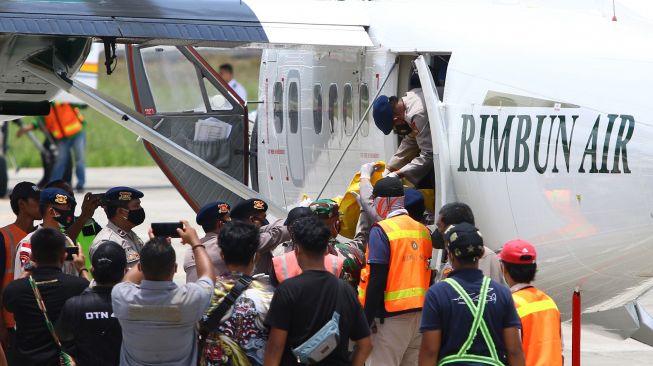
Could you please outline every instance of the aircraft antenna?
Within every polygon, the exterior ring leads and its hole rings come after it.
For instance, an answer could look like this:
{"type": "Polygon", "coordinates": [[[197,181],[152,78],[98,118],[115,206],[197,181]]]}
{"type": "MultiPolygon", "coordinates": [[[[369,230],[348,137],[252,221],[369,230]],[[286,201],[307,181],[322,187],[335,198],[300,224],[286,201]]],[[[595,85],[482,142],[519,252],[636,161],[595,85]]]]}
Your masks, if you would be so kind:
{"type": "Polygon", "coordinates": [[[616,12],[615,4],[615,0],[612,1],[613,9],[613,14],[612,21],[617,21],[616,12]]]}

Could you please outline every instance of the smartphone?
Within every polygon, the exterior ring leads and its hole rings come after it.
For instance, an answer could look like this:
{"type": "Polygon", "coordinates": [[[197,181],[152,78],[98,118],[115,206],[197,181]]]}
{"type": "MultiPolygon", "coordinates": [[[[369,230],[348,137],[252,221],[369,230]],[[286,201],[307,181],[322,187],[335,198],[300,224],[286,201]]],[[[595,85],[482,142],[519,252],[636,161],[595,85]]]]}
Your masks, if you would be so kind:
{"type": "Polygon", "coordinates": [[[106,204],[105,195],[104,193],[100,193],[98,194],[91,194],[91,195],[90,199],[93,200],[99,199],[100,205],[103,206],[106,204]]]}
{"type": "Polygon", "coordinates": [[[165,237],[178,238],[180,237],[176,229],[183,229],[182,223],[176,222],[171,222],[169,223],[152,223],[151,225],[154,235],[158,237],[165,237]]]}
{"type": "Polygon", "coordinates": [[[67,247],[65,248],[66,254],[66,261],[72,261],[73,259],[73,254],[78,254],[78,247],[67,247]]]}

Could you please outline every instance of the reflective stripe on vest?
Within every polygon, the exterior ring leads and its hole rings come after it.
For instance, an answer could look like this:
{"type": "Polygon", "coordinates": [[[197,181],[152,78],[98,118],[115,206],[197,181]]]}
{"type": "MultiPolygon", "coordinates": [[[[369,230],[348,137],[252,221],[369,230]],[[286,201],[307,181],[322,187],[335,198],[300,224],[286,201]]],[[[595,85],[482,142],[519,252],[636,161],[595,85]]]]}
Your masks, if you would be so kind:
{"type": "Polygon", "coordinates": [[[562,351],[562,341],[561,334],[560,313],[555,303],[548,295],[534,287],[527,287],[512,294],[515,305],[522,324],[522,346],[527,366],[563,366],[562,351]]]}
{"type": "MultiPolygon", "coordinates": [[[[431,272],[428,266],[428,261],[431,255],[432,249],[430,234],[425,226],[406,215],[399,215],[382,221],[377,224],[385,233],[389,241],[389,267],[388,276],[384,293],[384,306],[386,311],[391,312],[422,308],[426,292],[429,286],[431,272]]],[[[364,307],[370,270],[369,260],[369,243],[364,261],[368,264],[361,270],[360,282],[358,292],[360,302],[364,307]]]]}
{"type": "Polygon", "coordinates": [[[46,128],[56,140],[72,136],[81,131],[83,127],[82,123],[83,119],[80,114],[78,114],[77,110],[67,103],[60,104],[56,103],[51,106],[51,112],[44,118],[46,128]]]}
{"type": "MultiPolygon", "coordinates": [[[[287,279],[295,277],[303,272],[299,266],[294,250],[283,255],[273,258],[273,265],[278,282],[280,283],[287,279]]],[[[325,269],[337,277],[340,277],[345,259],[335,255],[327,254],[324,259],[325,269]]]]}
{"type": "Polygon", "coordinates": [[[505,365],[499,360],[495,345],[483,316],[487,302],[487,294],[489,290],[490,279],[484,276],[478,299],[478,304],[474,304],[472,299],[453,277],[443,280],[453,288],[464,301],[474,318],[472,325],[467,338],[458,352],[454,355],[450,355],[443,358],[438,362],[438,366],[453,363],[471,362],[499,366],[505,365]],[[469,354],[467,353],[471,347],[476,337],[479,330],[491,356],[486,356],[469,354]]]}

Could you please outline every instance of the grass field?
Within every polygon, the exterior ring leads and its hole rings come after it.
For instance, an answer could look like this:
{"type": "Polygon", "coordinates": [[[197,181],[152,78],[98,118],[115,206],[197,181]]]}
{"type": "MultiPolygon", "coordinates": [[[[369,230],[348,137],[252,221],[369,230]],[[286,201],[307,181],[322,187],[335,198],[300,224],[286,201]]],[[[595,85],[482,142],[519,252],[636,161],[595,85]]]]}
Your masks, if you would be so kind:
{"type": "MultiPolygon", "coordinates": [[[[140,142],[136,141],[137,136],[89,107],[82,111],[86,121],[86,165],[93,167],[118,166],[143,166],[154,165],[153,161],[140,142]]],[[[228,51],[223,54],[207,56],[207,60],[216,70],[221,63],[230,62],[234,66],[236,78],[246,89],[250,100],[255,100],[258,92],[258,81],[260,58],[258,53],[234,56],[228,51]]],[[[108,94],[129,106],[133,106],[124,57],[119,57],[119,62],[113,74],[108,77],[101,64],[98,82],[98,90],[108,94]]],[[[41,166],[40,154],[26,137],[15,138],[17,127],[12,123],[9,128],[9,147],[10,165],[13,157],[19,167],[36,167],[41,166]]],[[[36,132],[38,139],[43,142],[44,137],[40,132],[36,132]]],[[[27,123],[32,121],[32,117],[26,117],[22,120],[27,123]]],[[[101,55],[100,64],[105,59],[101,55]]]]}

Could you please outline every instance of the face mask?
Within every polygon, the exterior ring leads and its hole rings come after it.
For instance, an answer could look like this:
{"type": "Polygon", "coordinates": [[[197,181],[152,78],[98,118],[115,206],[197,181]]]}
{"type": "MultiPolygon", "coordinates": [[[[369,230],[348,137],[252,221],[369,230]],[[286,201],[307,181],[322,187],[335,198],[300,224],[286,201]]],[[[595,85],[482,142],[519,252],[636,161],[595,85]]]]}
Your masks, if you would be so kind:
{"type": "Polygon", "coordinates": [[[128,217],[127,215],[127,220],[136,226],[137,226],[143,223],[145,219],[145,212],[143,208],[133,210],[129,210],[128,217]]]}
{"type": "Polygon", "coordinates": [[[394,132],[398,135],[403,136],[405,136],[411,133],[412,132],[412,128],[407,124],[406,123],[402,123],[393,127],[394,132]]]}
{"type": "Polygon", "coordinates": [[[58,216],[54,217],[54,218],[59,224],[65,228],[68,228],[73,223],[74,219],[74,211],[72,210],[65,210],[56,208],[52,208],[57,212],[58,216]]]}

